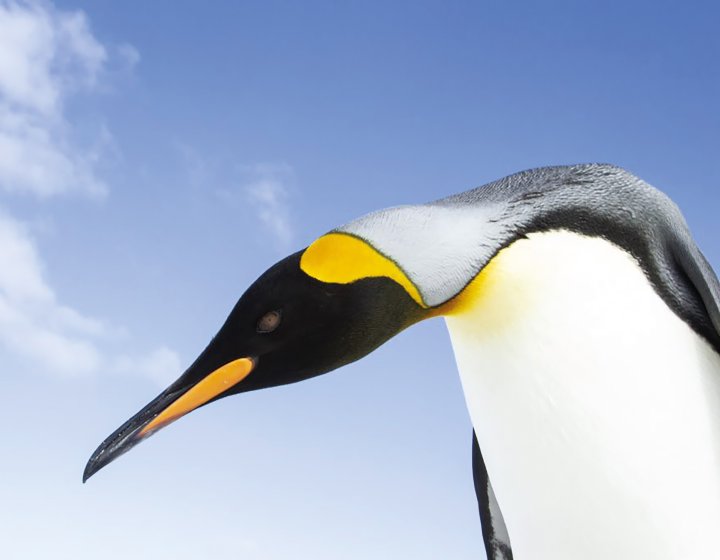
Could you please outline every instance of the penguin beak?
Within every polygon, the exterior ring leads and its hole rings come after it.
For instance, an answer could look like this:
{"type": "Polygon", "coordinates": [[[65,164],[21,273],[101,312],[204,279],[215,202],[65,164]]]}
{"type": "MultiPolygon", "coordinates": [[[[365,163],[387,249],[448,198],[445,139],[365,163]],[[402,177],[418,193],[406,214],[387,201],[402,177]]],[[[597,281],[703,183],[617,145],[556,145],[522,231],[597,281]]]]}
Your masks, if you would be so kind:
{"type": "Polygon", "coordinates": [[[87,464],[83,476],[83,482],[87,481],[92,475],[124,453],[154,433],[195,409],[220,396],[248,376],[254,368],[256,361],[252,358],[246,357],[234,360],[215,369],[209,374],[198,380],[197,372],[199,363],[195,363],[175,382],[113,433],[95,450],[87,464]]]}

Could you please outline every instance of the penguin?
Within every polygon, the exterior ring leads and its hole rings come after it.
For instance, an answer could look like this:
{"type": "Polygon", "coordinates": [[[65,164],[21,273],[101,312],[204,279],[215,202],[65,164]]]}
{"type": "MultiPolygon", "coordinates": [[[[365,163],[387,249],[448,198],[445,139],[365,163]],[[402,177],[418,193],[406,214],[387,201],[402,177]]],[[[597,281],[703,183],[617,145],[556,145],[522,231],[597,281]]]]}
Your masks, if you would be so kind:
{"type": "Polygon", "coordinates": [[[86,465],[83,481],[150,435],[194,409],[226,396],[301,381],[336,369],[365,356],[398,333],[432,316],[445,318],[473,428],[473,473],[486,552],[490,559],[720,559],[720,283],[693,239],[679,209],[668,197],[628,171],[604,163],[531,169],[431,203],[390,208],[363,216],[333,230],[268,269],[243,294],[205,350],[175,382],[101,443],[86,465]]]}

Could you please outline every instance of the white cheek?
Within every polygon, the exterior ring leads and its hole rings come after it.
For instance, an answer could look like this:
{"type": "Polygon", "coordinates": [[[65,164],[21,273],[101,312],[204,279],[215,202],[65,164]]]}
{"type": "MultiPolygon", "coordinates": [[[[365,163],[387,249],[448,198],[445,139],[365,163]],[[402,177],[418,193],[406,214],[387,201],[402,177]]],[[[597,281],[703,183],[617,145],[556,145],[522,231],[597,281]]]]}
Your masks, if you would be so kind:
{"type": "Polygon", "coordinates": [[[495,250],[486,240],[500,237],[502,226],[491,218],[500,212],[500,206],[489,206],[480,208],[453,206],[418,205],[393,208],[373,213],[352,222],[338,229],[360,237],[399,265],[418,289],[427,305],[434,306],[443,303],[458,293],[476,274],[481,263],[486,261],[495,250]]]}

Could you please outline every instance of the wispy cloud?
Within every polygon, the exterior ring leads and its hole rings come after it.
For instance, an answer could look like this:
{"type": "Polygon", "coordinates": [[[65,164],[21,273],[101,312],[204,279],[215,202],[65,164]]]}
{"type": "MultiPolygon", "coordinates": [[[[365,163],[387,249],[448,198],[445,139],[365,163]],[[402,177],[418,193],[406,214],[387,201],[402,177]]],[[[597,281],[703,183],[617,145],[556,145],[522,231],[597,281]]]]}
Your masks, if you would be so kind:
{"type": "Polygon", "coordinates": [[[258,218],[268,234],[281,249],[287,249],[291,244],[294,236],[290,212],[290,193],[289,186],[293,177],[292,169],[286,165],[260,164],[247,168],[246,172],[250,177],[249,182],[244,184],[243,191],[247,199],[256,212],[258,218]]]}
{"type": "Polygon", "coordinates": [[[61,303],[45,277],[42,262],[28,227],[6,214],[0,213],[0,321],[0,347],[18,357],[32,369],[65,376],[80,376],[104,372],[139,375],[164,385],[180,372],[180,360],[174,352],[164,346],[138,356],[116,355],[102,349],[106,341],[120,331],[108,323],[83,314],[61,303]]]}
{"type": "Polygon", "coordinates": [[[106,328],[103,324],[59,303],[55,294],[43,277],[41,260],[25,227],[17,221],[6,215],[0,215],[0,308],[0,344],[13,353],[20,356],[46,371],[68,374],[84,374],[97,370],[100,364],[99,352],[90,340],[101,335],[106,328]]]}
{"type": "Polygon", "coordinates": [[[183,175],[192,187],[201,191],[207,191],[208,187],[226,206],[249,208],[265,234],[265,238],[280,251],[284,251],[292,247],[295,237],[295,231],[293,226],[292,203],[294,193],[295,175],[293,168],[286,163],[261,163],[240,165],[229,162],[218,156],[208,156],[189,144],[178,142],[176,148],[183,166],[183,175]]]}
{"type": "MultiPolygon", "coordinates": [[[[61,11],[48,2],[0,0],[0,192],[31,195],[38,199],[65,194],[77,194],[96,197],[104,195],[108,188],[95,169],[113,143],[112,136],[104,127],[100,127],[90,145],[78,145],[73,142],[73,128],[65,113],[65,102],[70,96],[94,93],[100,85],[111,51],[124,69],[130,71],[141,57],[132,45],[120,45],[109,50],[93,36],[87,18],[81,11],[61,11]]],[[[106,339],[122,330],[63,304],[50,284],[35,240],[26,224],[0,209],[0,347],[33,369],[64,375],[84,375],[105,371],[139,374],[163,383],[180,371],[180,362],[174,351],[161,347],[139,356],[115,355],[106,349],[106,339]]]]}
{"type": "Polygon", "coordinates": [[[82,91],[92,91],[97,85],[100,74],[108,57],[107,50],[92,36],[87,19],[82,12],[62,12],[45,2],[0,0],[0,188],[12,192],[25,192],[44,197],[72,191],[101,196],[108,188],[94,173],[94,166],[109,137],[103,136],[92,146],[74,146],[72,136],[72,128],[64,117],[64,103],[67,97],[82,91]]]}
{"type": "Polygon", "coordinates": [[[116,51],[126,70],[132,71],[139,62],[140,62],[141,58],[140,52],[132,45],[125,43],[116,46],[116,51]]]}
{"type": "Polygon", "coordinates": [[[124,355],[111,357],[107,366],[110,372],[125,375],[138,375],[149,379],[159,386],[164,387],[168,385],[177,378],[182,371],[180,359],[174,351],[164,346],[162,346],[144,354],[132,356],[124,355]]]}

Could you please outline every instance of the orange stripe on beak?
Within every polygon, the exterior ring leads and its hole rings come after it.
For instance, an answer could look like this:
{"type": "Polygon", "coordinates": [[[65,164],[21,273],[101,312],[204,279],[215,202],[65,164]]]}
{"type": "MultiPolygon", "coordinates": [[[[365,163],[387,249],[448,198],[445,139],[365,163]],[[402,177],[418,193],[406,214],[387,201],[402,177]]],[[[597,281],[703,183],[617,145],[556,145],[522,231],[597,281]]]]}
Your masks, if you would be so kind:
{"type": "Polygon", "coordinates": [[[253,359],[241,358],[228,363],[209,374],[161,412],[137,434],[140,438],[165,426],[224,392],[247,377],[254,367],[253,359]]]}

